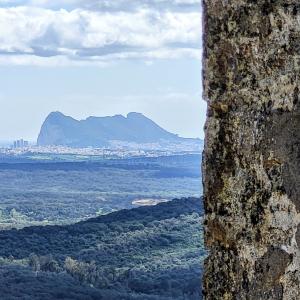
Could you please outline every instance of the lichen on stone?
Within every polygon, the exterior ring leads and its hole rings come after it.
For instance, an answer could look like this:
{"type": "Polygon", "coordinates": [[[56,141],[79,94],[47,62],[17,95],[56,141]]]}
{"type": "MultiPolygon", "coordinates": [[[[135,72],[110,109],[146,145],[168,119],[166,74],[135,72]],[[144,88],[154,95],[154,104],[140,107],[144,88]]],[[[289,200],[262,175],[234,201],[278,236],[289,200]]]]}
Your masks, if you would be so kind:
{"type": "Polygon", "coordinates": [[[223,299],[300,299],[300,100],[300,6],[299,1],[204,0],[204,45],[203,74],[204,96],[208,104],[205,148],[203,158],[203,176],[206,217],[205,222],[205,242],[210,254],[205,263],[205,273],[203,285],[205,298],[214,300],[223,299]]]}

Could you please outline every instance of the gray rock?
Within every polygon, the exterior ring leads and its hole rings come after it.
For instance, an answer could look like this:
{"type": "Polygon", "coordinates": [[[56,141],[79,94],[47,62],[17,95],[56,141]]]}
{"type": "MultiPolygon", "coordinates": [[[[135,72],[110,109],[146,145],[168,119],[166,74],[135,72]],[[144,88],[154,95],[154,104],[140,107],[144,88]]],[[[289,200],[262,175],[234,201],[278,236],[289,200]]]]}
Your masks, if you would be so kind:
{"type": "Polygon", "coordinates": [[[300,8],[298,1],[284,1],[204,0],[205,21],[204,72],[204,95],[208,104],[208,114],[206,126],[206,137],[203,167],[204,183],[204,199],[206,212],[205,229],[205,242],[210,254],[205,263],[204,292],[206,299],[285,299],[292,300],[300,299],[300,224],[300,105],[299,101],[300,71],[300,32],[299,28],[300,8]]]}
{"type": "Polygon", "coordinates": [[[132,112],[125,117],[121,115],[117,115],[110,117],[90,117],[84,120],[76,120],[59,112],[51,112],[43,124],[38,139],[38,145],[44,146],[49,145],[58,145],[74,147],[89,147],[87,146],[97,147],[108,146],[111,141],[117,141],[137,143],[156,143],[161,141],[174,142],[172,143],[188,141],[194,139],[188,139],[182,138],[165,130],[148,118],[141,114],[132,112]]]}

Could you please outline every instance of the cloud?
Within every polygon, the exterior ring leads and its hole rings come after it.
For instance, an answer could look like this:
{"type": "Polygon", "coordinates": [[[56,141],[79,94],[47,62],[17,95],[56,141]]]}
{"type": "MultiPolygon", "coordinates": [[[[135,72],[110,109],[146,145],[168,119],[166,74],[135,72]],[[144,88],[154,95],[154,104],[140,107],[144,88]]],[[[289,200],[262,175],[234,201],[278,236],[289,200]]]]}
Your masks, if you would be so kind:
{"type": "Polygon", "coordinates": [[[138,9],[132,10],[120,9],[129,1],[121,0],[110,1],[50,0],[40,0],[20,1],[13,7],[2,7],[10,1],[0,1],[0,52],[0,64],[34,64],[41,65],[96,64],[103,64],[121,59],[134,59],[145,60],[186,57],[199,58],[201,53],[201,12],[196,10],[164,10],[156,9],[154,5],[189,6],[196,5],[199,0],[149,0],[139,1],[138,9]],[[59,3],[66,5],[76,5],[81,8],[70,9],[51,9],[49,6],[59,3]],[[99,6],[92,10],[91,6],[99,6]]]}
{"type": "Polygon", "coordinates": [[[94,9],[103,10],[116,10],[120,11],[137,10],[141,8],[155,8],[172,10],[173,9],[185,9],[198,10],[201,6],[201,0],[0,0],[0,6],[6,7],[25,6],[32,6],[44,8],[61,9],[73,9],[78,8],[89,9],[96,10],[94,9]]]}

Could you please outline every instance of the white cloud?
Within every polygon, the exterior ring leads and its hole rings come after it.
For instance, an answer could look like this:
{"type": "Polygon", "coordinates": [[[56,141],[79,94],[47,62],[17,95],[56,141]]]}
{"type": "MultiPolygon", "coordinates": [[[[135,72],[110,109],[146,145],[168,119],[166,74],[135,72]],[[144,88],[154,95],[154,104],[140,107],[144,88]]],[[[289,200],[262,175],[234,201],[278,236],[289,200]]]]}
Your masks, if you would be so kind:
{"type": "Polygon", "coordinates": [[[181,8],[190,9],[195,9],[199,10],[201,4],[201,0],[0,0],[0,6],[12,7],[15,6],[32,6],[46,8],[53,8],[58,9],[63,8],[67,9],[82,8],[86,9],[117,10],[137,10],[142,7],[166,9],[170,10],[171,9],[181,8]]]}
{"type": "MultiPolygon", "coordinates": [[[[48,65],[85,64],[97,62],[101,64],[120,59],[137,59],[146,60],[170,58],[189,57],[199,58],[201,43],[201,13],[197,11],[183,11],[161,10],[145,7],[132,11],[119,10],[115,11],[92,10],[80,8],[70,10],[62,9],[56,10],[48,8],[36,7],[37,6],[47,6],[50,1],[46,0],[31,0],[27,5],[31,4],[36,6],[27,6],[5,7],[0,8],[0,64],[29,64],[48,65]]],[[[169,2],[180,4],[194,4],[199,0],[174,0],[169,2]]],[[[151,0],[143,2],[156,3],[164,3],[168,0],[151,0]]],[[[88,2],[75,0],[59,1],[66,3],[88,2]]],[[[97,1],[103,5],[114,1],[97,1]]],[[[116,0],[117,2],[126,2],[122,0],[116,0]]],[[[4,2],[0,0],[0,4],[4,2]]]]}

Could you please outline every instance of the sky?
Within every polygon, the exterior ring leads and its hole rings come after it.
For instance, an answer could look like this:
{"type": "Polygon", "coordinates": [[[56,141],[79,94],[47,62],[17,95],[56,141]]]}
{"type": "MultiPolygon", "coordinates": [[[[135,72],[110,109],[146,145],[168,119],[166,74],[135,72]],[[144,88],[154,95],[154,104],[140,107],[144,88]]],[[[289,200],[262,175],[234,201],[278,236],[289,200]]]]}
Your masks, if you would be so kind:
{"type": "Polygon", "coordinates": [[[22,138],[34,141],[37,137],[42,122],[51,111],[59,111],[78,119],[84,119],[89,116],[125,115],[132,111],[141,112],[169,131],[185,137],[203,137],[203,127],[206,111],[205,103],[202,99],[201,76],[202,35],[201,0],[0,0],[0,141],[22,138]]]}

